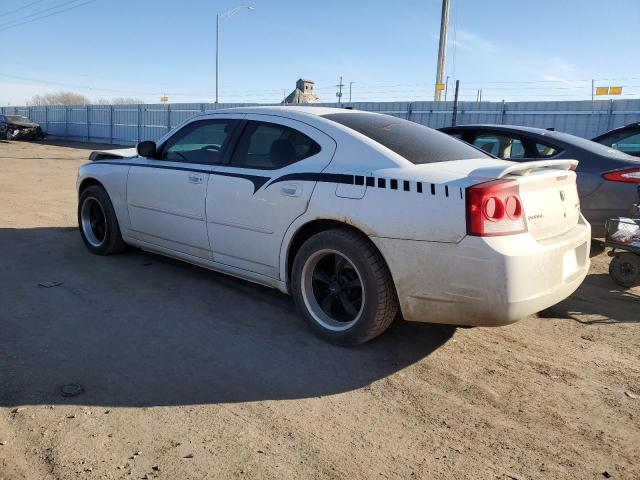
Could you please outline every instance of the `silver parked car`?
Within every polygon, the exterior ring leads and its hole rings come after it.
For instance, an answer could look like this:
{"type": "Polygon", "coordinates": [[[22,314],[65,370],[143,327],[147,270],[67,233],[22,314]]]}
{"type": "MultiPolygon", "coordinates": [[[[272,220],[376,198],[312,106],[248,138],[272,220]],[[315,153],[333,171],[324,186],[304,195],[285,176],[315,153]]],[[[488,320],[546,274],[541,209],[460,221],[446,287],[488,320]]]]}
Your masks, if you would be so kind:
{"type": "Polygon", "coordinates": [[[628,215],[640,201],[640,160],[617,150],[586,139],[565,133],[530,127],[499,125],[465,125],[461,126],[441,128],[441,131],[456,137],[500,158],[521,162],[548,159],[574,159],[580,161],[576,171],[578,176],[577,181],[582,213],[591,224],[593,237],[604,237],[604,225],[607,218],[628,215]]]}

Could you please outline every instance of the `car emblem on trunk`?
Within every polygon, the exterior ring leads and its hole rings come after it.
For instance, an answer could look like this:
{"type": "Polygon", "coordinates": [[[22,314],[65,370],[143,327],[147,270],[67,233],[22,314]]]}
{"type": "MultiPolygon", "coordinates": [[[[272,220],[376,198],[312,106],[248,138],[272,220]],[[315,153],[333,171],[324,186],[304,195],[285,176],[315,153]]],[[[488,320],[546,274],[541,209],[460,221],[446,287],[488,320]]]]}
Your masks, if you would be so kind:
{"type": "Polygon", "coordinates": [[[564,191],[560,190],[560,192],[559,192],[561,200],[564,201],[565,199],[565,195],[564,191]]]}

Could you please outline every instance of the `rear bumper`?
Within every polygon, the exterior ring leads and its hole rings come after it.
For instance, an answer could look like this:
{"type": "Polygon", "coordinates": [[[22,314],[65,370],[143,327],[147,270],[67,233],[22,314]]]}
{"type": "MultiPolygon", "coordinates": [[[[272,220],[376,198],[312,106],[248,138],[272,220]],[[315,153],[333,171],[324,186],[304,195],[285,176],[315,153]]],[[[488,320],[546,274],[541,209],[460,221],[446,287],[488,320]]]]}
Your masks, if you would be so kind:
{"type": "Polygon", "coordinates": [[[581,215],[578,225],[563,235],[538,242],[529,234],[495,237],[465,237],[459,244],[413,241],[373,237],[372,239],[386,259],[395,283],[404,319],[411,321],[476,326],[495,326],[509,324],[560,302],[576,290],[587,274],[590,264],[589,254],[591,233],[590,226],[581,215]]]}

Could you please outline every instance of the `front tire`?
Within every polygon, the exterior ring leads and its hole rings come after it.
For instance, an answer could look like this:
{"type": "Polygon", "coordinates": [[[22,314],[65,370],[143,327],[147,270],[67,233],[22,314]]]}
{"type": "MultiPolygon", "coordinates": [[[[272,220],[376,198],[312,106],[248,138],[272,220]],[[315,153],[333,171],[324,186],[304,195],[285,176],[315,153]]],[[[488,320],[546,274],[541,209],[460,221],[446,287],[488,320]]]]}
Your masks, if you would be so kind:
{"type": "Polygon", "coordinates": [[[81,236],[86,246],[92,253],[100,255],[111,255],[122,251],[127,247],[122,238],[114,208],[106,191],[100,186],[90,186],[81,192],[78,205],[78,222],[81,236]]]}
{"type": "Polygon", "coordinates": [[[307,240],[301,247],[294,260],[292,275],[293,296],[297,307],[307,320],[312,329],[321,337],[333,343],[344,345],[360,344],[372,339],[384,332],[392,323],[398,312],[398,302],[391,275],[382,256],[369,240],[360,233],[345,229],[322,231],[307,240]]]}

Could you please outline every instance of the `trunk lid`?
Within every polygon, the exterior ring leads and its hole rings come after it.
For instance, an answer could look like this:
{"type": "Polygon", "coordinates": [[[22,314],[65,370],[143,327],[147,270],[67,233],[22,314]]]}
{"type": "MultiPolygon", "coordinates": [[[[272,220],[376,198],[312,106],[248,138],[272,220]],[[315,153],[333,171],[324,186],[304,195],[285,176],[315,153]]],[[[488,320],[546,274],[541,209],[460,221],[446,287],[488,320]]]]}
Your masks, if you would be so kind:
{"type": "Polygon", "coordinates": [[[575,168],[578,162],[574,160],[551,160],[511,164],[506,167],[491,167],[478,169],[472,172],[472,176],[484,176],[498,179],[502,178],[517,180],[519,187],[519,192],[524,216],[528,231],[535,239],[540,240],[560,235],[574,228],[579,221],[580,213],[580,206],[576,182],[575,168]]]}
{"type": "Polygon", "coordinates": [[[540,240],[562,234],[572,229],[579,222],[580,206],[576,183],[576,175],[572,170],[564,173],[555,170],[519,178],[521,200],[528,230],[533,237],[540,240]]]}

